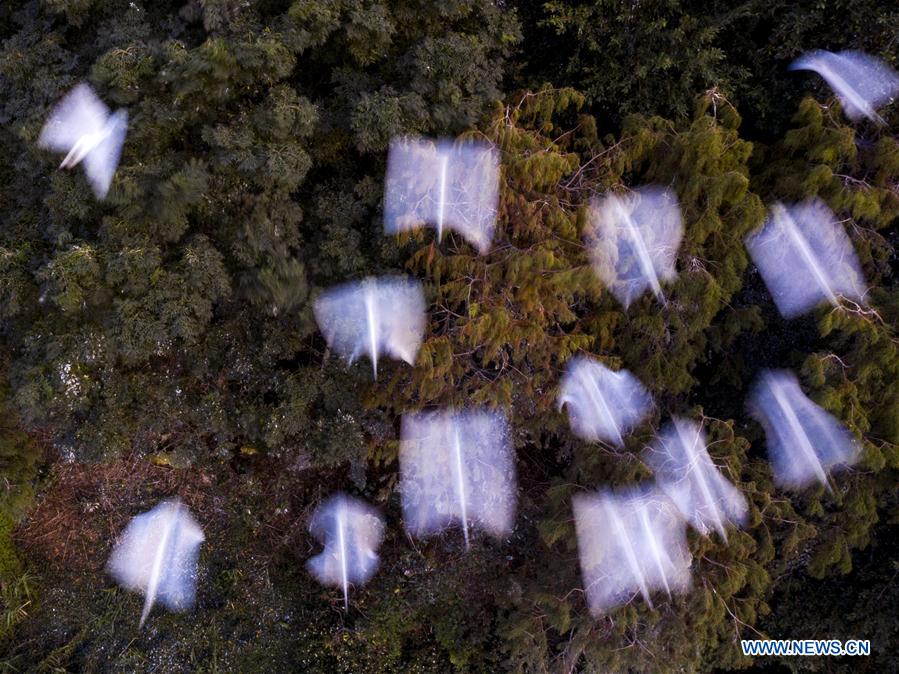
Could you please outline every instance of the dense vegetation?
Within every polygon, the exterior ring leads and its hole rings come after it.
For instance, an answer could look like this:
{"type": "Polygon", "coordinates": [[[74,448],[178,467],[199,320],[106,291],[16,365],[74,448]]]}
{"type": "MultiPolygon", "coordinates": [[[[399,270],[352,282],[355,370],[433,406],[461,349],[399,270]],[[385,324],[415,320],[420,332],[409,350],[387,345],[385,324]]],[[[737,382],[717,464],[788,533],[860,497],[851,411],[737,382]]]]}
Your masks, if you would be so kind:
{"type": "Polygon", "coordinates": [[[899,8],[876,0],[793,2],[392,0],[25,0],[1,0],[0,13],[0,363],[5,385],[0,392],[0,662],[17,670],[61,668],[94,671],[685,671],[757,667],[874,672],[899,669],[896,567],[899,453],[899,233],[899,104],[883,110],[889,125],[849,124],[819,77],[787,72],[789,61],[807,49],[861,48],[899,66],[899,8]],[[750,524],[724,541],[691,534],[694,591],[650,609],[638,600],[597,621],[589,615],[581,590],[569,497],[578,490],[633,483],[649,477],[637,454],[671,413],[705,419],[715,458],[750,501],[750,524]],[[516,530],[507,542],[479,538],[466,555],[457,531],[424,543],[403,535],[397,492],[397,434],[401,412],[438,404],[500,406],[511,419],[521,489],[516,530]],[[400,133],[485,137],[502,150],[501,205],[493,250],[483,258],[457,236],[438,243],[429,229],[394,238],[382,233],[381,205],[387,143],[400,133]],[[823,307],[800,320],[781,320],[741,241],[764,220],[766,203],[820,196],[844,221],[870,286],[868,307],[823,307]],[[670,184],[682,205],[687,232],[666,307],[647,294],[625,311],[596,281],[581,242],[587,200],[617,185],[670,184]],[[762,430],[744,411],[745,393],[762,367],[792,367],[811,396],[865,441],[862,463],[838,478],[833,495],[816,486],[795,494],[774,487],[762,430]],[[344,280],[392,270],[421,278],[429,301],[429,328],[415,367],[385,360],[376,383],[366,361],[349,368],[326,350],[310,309],[320,290],[344,280]],[[115,535],[129,518],[172,493],[182,496],[206,529],[197,609],[186,616],[156,611],[144,631],[136,632],[141,598],[115,588],[102,569],[115,535]],[[618,454],[574,439],[555,404],[560,372],[575,352],[631,369],[653,391],[659,409],[618,454]],[[340,487],[380,505],[389,522],[380,571],[343,614],[340,594],[320,587],[302,567],[316,545],[305,532],[309,513],[321,499],[340,487]],[[112,107],[128,107],[131,128],[108,200],[95,200],[81,171],[57,171],[58,157],[37,148],[36,139],[51,107],[77,82],[89,81],[112,107]],[[740,654],[739,639],[757,636],[870,638],[875,655],[867,659],[751,661],[740,654]]]}

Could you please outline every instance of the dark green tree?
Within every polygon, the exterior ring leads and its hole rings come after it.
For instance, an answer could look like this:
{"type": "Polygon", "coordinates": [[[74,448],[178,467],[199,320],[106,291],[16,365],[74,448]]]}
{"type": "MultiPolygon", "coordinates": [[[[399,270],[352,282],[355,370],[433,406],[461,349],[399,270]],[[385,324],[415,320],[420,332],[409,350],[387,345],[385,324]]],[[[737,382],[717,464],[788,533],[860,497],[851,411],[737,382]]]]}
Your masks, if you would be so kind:
{"type": "Polygon", "coordinates": [[[769,139],[783,131],[804,92],[813,88],[826,97],[827,87],[817,75],[788,72],[789,63],[801,53],[815,49],[861,49],[885,59],[896,67],[897,8],[872,0],[857,2],[836,0],[785,2],[757,0],[720,1],[656,0],[635,3],[618,0],[552,0],[539,3],[519,2],[526,45],[523,72],[533,86],[545,81],[578,87],[594,107],[601,125],[618,124],[630,113],[659,114],[681,120],[690,118],[693,98],[702,91],[717,88],[746,116],[749,134],[769,139]]]}

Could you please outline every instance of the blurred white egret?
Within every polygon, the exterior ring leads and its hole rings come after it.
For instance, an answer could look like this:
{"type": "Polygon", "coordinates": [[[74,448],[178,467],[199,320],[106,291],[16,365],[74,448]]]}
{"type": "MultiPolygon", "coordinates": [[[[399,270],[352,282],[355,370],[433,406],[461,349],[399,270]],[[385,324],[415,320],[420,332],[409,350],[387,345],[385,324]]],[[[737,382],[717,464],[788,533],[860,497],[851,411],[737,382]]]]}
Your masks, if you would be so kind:
{"type": "Polygon", "coordinates": [[[59,168],[72,168],[83,162],[87,177],[97,198],[103,199],[106,195],[119,162],[127,128],[128,112],[121,109],[112,114],[87,84],[79,84],[63,98],[53,111],[42,130],[38,142],[41,147],[67,153],[59,168]]]}

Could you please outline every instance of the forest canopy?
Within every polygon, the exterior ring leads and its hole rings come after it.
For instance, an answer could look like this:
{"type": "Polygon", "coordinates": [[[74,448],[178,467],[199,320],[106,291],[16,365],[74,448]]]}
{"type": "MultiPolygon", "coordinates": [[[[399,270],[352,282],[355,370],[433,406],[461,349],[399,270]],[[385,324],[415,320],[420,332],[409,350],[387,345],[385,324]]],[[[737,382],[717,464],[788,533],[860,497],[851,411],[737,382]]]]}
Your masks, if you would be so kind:
{"type": "Polygon", "coordinates": [[[886,123],[851,122],[821,76],[787,69],[800,54],[817,49],[866,51],[899,71],[899,7],[879,0],[794,2],[405,0],[0,0],[0,534],[0,663],[14,671],[515,671],[890,671],[899,668],[897,549],[899,450],[899,102],[879,109],[886,123]],[[689,532],[693,590],[649,605],[636,599],[599,618],[590,614],[582,586],[571,497],[601,488],[626,488],[652,476],[640,453],[673,414],[703,422],[712,458],[748,501],[746,526],[720,538],[689,532]],[[487,407],[506,415],[518,484],[514,530],[499,540],[475,534],[468,551],[458,530],[420,542],[404,534],[399,481],[401,415],[439,407],[487,407]],[[485,255],[459,234],[426,228],[384,236],[384,186],[390,142],[404,135],[474,140],[495,146],[501,166],[496,231],[485,255]],[[821,199],[842,224],[860,260],[867,302],[823,306],[789,321],[781,316],[743,241],[764,223],[770,203],[821,199]],[[590,202],[611,191],[660,184],[677,196],[685,230],[663,304],[648,292],[626,308],[599,282],[584,244],[590,202]],[[765,368],[794,370],[805,393],[859,439],[862,456],[832,483],[790,492],[774,482],[762,427],[745,408],[752,385],[765,368]],[[103,567],[128,519],[178,495],[204,528],[196,606],[190,614],[156,612],[138,633],[141,597],[118,588],[103,567]],[[381,274],[420,281],[429,315],[415,364],[394,360],[348,364],[331,351],[316,323],[314,304],[329,287],[381,274]],[[656,401],[652,413],[616,449],[575,437],[556,401],[567,362],[580,354],[635,374],[656,401]],[[61,157],[38,146],[41,129],[58,100],[83,81],[129,120],[123,153],[106,199],[97,200],[82,170],[57,170],[61,157]],[[316,506],[340,490],[376,505],[386,522],[378,572],[350,598],[318,584],[303,564],[321,549],[308,525],[316,506]],[[740,638],[870,638],[870,658],[749,658],[740,651],[740,638]]]}

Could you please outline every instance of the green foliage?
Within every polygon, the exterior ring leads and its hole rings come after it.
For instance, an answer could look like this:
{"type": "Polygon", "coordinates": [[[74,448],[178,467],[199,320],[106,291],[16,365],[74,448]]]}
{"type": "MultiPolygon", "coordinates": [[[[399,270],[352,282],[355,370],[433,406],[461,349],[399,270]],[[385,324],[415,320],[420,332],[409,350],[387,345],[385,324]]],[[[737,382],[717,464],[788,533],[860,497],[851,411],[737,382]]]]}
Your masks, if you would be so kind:
{"type": "Polygon", "coordinates": [[[5,576],[0,582],[0,623],[0,644],[15,632],[15,626],[29,617],[29,612],[35,599],[34,576],[27,573],[20,573],[15,576],[5,576]]]}
{"type": "Polygon", "coordinates": [[[8,582],[22,573],[21,563],[16,554],[13,546],[12,537],[14,522],[8,514],[4,513],[0,517],[0,577],[4,583],[8,582]]]}
{"type": "MultiPolygon", "coordinates": [[[[4,224],[0,245],[0,294],[9,346],[20,354],[12,367],[15,397],[27,425],[49,429],[52,441],[72,456],[99,460],[130,451],[173,451],[189,459],[215,451],[225,455],[244,444],[311,445],[306,426],[317,425],[323,438],[346,437],[340,417],[359,407],[351,402],[336,418],[333,401],[316,410],[320,395],[301,408],[289,382],[317,375],[311,303],[317,288],[382,266],[381,239],[375,216],[385,146],[394,133],[453,131],[470,124],[499,96],[500,64],[518,38],[514,15],[483,1],[444,6],[347,0],[338,2],[254,3],[28,3],[12,16],[13,32],[0,53],[5,118],[14,120],[3,134],[3,150],[23,162],[0,188],[4,224]],[[124,155],[108,201],[96,203],[79,171],[53,172],[54,158],[33,146],[49,107],[81,78],[90,80],[107,100],[128,107],[130,124],[124,155]],[[287,405],[294,417],[274,431],[270,425],[287,405]]],[[[337,449],[334,441],[313,450],[326,464],[360,456],[365,441],[357,429],[349,449],[337,449]]]]}
{"type": "Polygon", "coordinates": [[[753,146],[737,137],[738,115],[713,95],[709,99],[722,109],[704,106],[691,124],[677,126],[659,118],[629,117],[620,137],[596,138],[593,119],[576,114],[584,99],[571,91],[544,90],[496,112],[487,135],[503,151],[505,184],[500,209],[504,223],[488,256],[476,256],[469,247],[456,240],[444,251],[426,233],[412,234],[416,241],[429,240],[410,252],[409,268],[433,281],[436,308],[410,385],[400,370],[379,401],[403,409],[410,405],[475,403],[511,406],[525,423],[558,426],[558,415],[536,416],[554,408],[561,369],[572,354],[588,350],[631,368],[659,394],[673,396],[695,385],[691,370],[705,350],[705,331],[739,286],[748,259],[740,241],[764,216],[759,198],[749,192],[748,161],[753,146]],[[599,286],[582,244],[587,198],[624,184],[638,185],[648,183],[672,184],[681,200],[688,231],[679,266],[685,270],[667,292],[667,304],[660,309],[653,298],[643,297],[627,312],[599,286]],[[566,115],[577,123],[571,130],[558,125],[566,115]]]}
{"type": "Polygon", "coordinates": [[[563,63],[567,75],[577,81],[579,86],[600,104],[615,111],[657,112],[687,116],[695,93],[714,85],[721,74],[729,70],[725,52],[720,46],[721,33],[746,12],[745,8],[727,10],[703,4],[665,0],[643,3],[611,2],[545,2],[537,25],[551,36],[553,46],[568,43],[568,48],[556,57],[568,58],[563,63]]]}
{"type": "MultiPolygon", "coordinates": [[[[10,545],[9,536],[11,523],[21,516],[31,504],[41,451],[39,445],[19,428],[20,421],[15,411],[10,408],[9,394],[6,386],[0,386],[0,474],[3,484],[0,488],[0,515],[4,524],[0,537],[0,549],[10,545]]],[[[6,575],[3,570],[8,570],[5,563],[0,560],[0,575],[6,575]]],[[[0,555],[4,559],[10,558],[4,550],[0,555]]]]}
{"type": "Polygon", "coordinates": [[[0,387],[0,645],[13,634],[16,625],[27,618],[31,607],[36,598],[36,578],[31,572],[26,571],[16,547],[13,535],[16,523],[27,511],[32,504],[41,451],[39,445],[28,435],[21,430],[19,417],[10,406],[8,386],[3,381],[0,387]]]}
{"type": "Polygon", "coordinates": [[[24,571],[22,563],[16,552],[12,536],[15,521],[4,509],[0,514],[0,646],[14,633],[15,626],[28,617],[29,611],[35,599],[35,576],[24,571]]]}
{"type": "MultiPolygon", "coordinates": [[[[0,329],[9,389],[0,391],[0,574],[5,604],[4,664],[21,669],[257,671],[692,671],[748,667],[739,638],[799,636],[821,615],[835,631],[844,594],[875,605],[871,581],[887,593],[899,466],[899,298],[895,278],[899,151],[890,127],[850,126],[818,77],[784,72],[790,60],[806,49],[856,47],[895,60],[897,11],[873,0],[783,3],[587,2],[502,3],[485,0],[263,0],[126,1],[30,0],[0,10],[0,329]],[[199,607],[192,615],[154,614],[152,631],[134,636],[140,597],[114,589],[100,572],[115,526],[94,522],[94,566],[61,574],[35,546],[12,547],[41,527],[13,528],[31,501],[39,454],[37,436],[65,461],[152,460],[166,471],[197,470],[191,485],[207,498],[199,607]],[[649,607],[636,600],[598,619],[589,615],[582,591],[570,502],[574,493],[651,479],[639,455],[665,417],[676,414],[704,421],[713,459],[750,502],[749,524],[724,539],[690,533],[694,586],[689,594],[649,607]],[[464,554],[456,531],[427,542],[403,536],[396,489],[399,416],[408,410],[442,405],[499,407],[510,417],[520,488],[517,527],[507,542],[481,538],[464,554]],[[455,234],[438,243],[431,228],[384,237],[381,208],[386,149],[401,134],[479,138],[496,144],[502,159],[500,208],[492,250],[483,257],[455,234]],[[790,322],[780,319],[742,244],[772,201],[823,198],[847,228],[870,287],[863,306],[847,302],[790,322]],[[591,198],[654,183],[677,193],[686,231],[663,304],[647,293],[626,310],[597,282],[583,243],[591,198]],[[761,429],[742,408],[748,389],[762,367],[792,367],[810,396],[864,440],[862,462],[824,487],[786,493],[774,486],[761,429]],[[310,310],[322,288],[379,273],[406,273],[423,281],[429,305],[428,331],[414,367],[386,361],[373,384],[367,363],[348,367],[327,351],[310,310]],[[353,593],[350,613],[331,610],[336,595],[302,571],[313,545],[305,533],[308,515],[324,494],[342,487],[383,505],[389,526],[378,575],[353,593]],[[575,440],[556,404],[559,378],[569,358],[581,352],[632,371],[652,390],[657,409],[619,452],[575,440]],[[51,106],[77,82],[87,80],[112,107],[127,107],[131,126],[108,200],[95,201],[80,170],[58,171],[58,157],[37,148],[36,140],[51,106]],[[22,570],[40,573],[41,603],[31,604],[36,580],[22,570]]],[[[141,507],[170,494],[152,482],[131,487],[110,483],[91,499],[115,509],[124,494],[148,489],[141,507]]],[[[854,637],[889,640],[894,623],[853,608],[854,637]]],[[[896,658],[884,649],[883,670],[896,658]]]]}
{"type": "Polygon", "coordinates": [[[827,579],[797,578],[779,588],[775,596],[777,609],[762,622],[767,633],[782,635],[789,634],[798,639],[828,637],[843,639],[863,638],[871,640],[872,658],[803,658],[800,664],[796,658],[765,658],[763,664],[777,664],[791,671],[822,672],[874,672],[895,670],[899,663],[899,654],[896,647],[899,624],[895,612],[878,610],[883,606],[894,605],[897,598],[895,575],[898,569],[895,525],[879,525],[877,538],[879,542],[870,549],[854,556],[856,560],[851,574],[827,579]]]}
{"type": "Polygon", "coordinates": [[[636,2],[617,0],[552,0],[539,3],[519,2],[527,45],[525,72],[533,84],[550,81],[558,85],[573,85],[585,93],[602,117],[617,123],[631,112],[654,113],[688,119],[695,95],[716,87],[747,116],[752,129],[769,137],[783,129],[795,109],[802,92],[811,86],[828,98],[827,87],[817,75],[788,73],[789,63],[801,53],[815,49],[861,49],[897,65],[895,49],[899,11],[894,5],[873,0],[801,0],[797,1],[741,0],[734,2],[695,0],[656,0],[636,2]]]}

